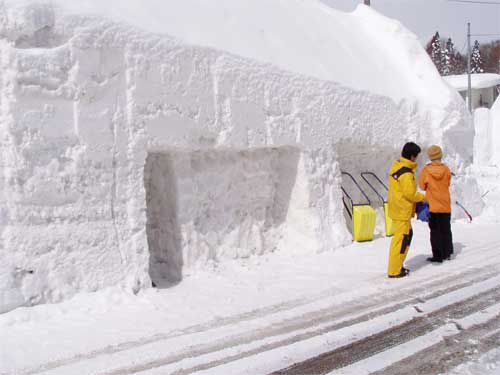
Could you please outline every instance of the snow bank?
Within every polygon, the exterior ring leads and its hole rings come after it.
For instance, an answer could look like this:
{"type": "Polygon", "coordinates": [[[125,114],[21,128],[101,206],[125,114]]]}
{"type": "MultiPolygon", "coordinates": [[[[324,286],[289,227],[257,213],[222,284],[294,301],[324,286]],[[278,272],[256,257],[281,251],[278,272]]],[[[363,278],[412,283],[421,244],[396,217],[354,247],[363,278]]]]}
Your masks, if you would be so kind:
{"type": "Polygon", "coordinates": [[[485,206],[482,216],[489,220],[498,221],[498,213],[500,210],[500,184],[498,183],[500,175],[500,152],[496,146],[500,143],[500,100],[497,99],[491,109],[481,108],[475,110],[474,115],[475,134],[474,139],[474,162],[471,169],[477,178],[480,189],[480,193],[484,200],[485,206]]]}
{"type": "Polygon", "coordinates": [[[491,144],[492,145],[491,152],[492,150],[491,159],[491,164],[500,167],[500,151],[497,147],[493,147],[500,144],[500,101],[498,97],[494,104],[490,110],[490,123],[489,121],[490,126],[491,144]]]}
{"type": "MultiPolygon", "coordinates": [[[[442,132],[454,133],[451,128],[457,129],[455,118],[449,118],[456,112],[463,118],[463,113],[457,106],[456,94],[443,82],[416,35],[405,28],[396,20],[390,19],[363,5],[359,5],[353,13],[341,12],[327,6],[318,0],[217,0],[217,7],[209,0],[148,0],[146,6],[142,0],[83,0],[76,2],[53,0],[52,3],[61,5],[67,14],[103,15],[117,21],[125,22],[151,32],[174,36],[191,44],[211,47],[260,61],[270,63],[289,71],[338,83],[359,90],[367,91],[389,97],[403,106],[410,107],[409,111],[425,112],[439,140],[442,132]]],[[[450,144],[463,149],[464,141],[458,136],[450,134],[450,144]]],[[[471,142],[465,142],[469,147],[459,152],[472,154],[471,142]]],[[[16,3],[27,0],[8,0],[16,3]]]]}
{"type": "Polygon", "coordinates": [[[475,138],[474,139],[474,156],[473,154],[474,164],[482,166],[489,166],[494,152],[493,144],[495,144],[492,139],[492,127],[490,110],[486,108],[479,108],[474,111],[475,138]]]}
{"type": "MultiPolygon", "coordinates": [[[[398,25],[363,7],[353,16],[328,10],[315,2],[268,0],[270,15],[262,14],[259,1],[222,1],[218,12],[201,0],[192,16],[232,21],[235,45],[254,45],[244,37],[259,34],[245,26],[249,16],[259,14],[269,27],[280,9],[305,18],[307,33],[313,33],[312,26],[339,24],[341,35],[328,28],[310,37],[334,50],[364,22],[380,26],[380,34],[396,40],[388,59],[379,60],[381,47],[371,31],[355,36],[359,48],[346,47],[345,51],[364,51],[369,59],[350,65],[337,55],[335,61],[321,60],[332,69],[330,78],[356,88],[318,79],[318,74],[295,74],[293,67],[277,63],[278,67],[220,51],[222,44],[215,49],[188,45],[169,36],[153,34],[100,16],[75,15],[74,11],[44,3],[3,2],[0,6],[0,132],[1,136],[0,225],[1,236],[0,269],[0,311],[37,303],[58,301],[80,291],[91,291],[115,284],[136,291],[154,283],[169,286],[197,268],[229,259],[275,251],[311,253],[333,249],[349,242],[341,204],[341,168],[355,174],[368,168],[385,178],[388,166],[406,140],[444,144],[448,160],[456,171],[463,169],[472,157],[472,128],[462,100],[441,81],[415,37],[398,25]],[[404,64],[387,67],[396,55],[404,64]]],[[[119,5],[123,14],[152,15],[150,29],[178,16],[177,28],[193,1],[171,3],[160,8],[132,2],[119,5]]],[[[196,35],[210,35],[210,25],[189,22],[196,35]]],[[[266,39],[282,44],[278,31],[271,29],[266,39]]],[[[81,13],[102,13],[97,4],[80,2],[91,6],[81,13]]],[[[294,57],[308,56],[310,51],[293,49],[294,57]]],[[[101,8],[119,4],[100,1],[101,8]]]]}
{"type": "Polygon", "coordinates": [[[483,108],[476,109],[474,112],[474,125],[475,129],[474,148],[474,165],[477,167],[500,167],[500,151],[496,145],[500,144],[500,100],[497,99],[491,109],[483,108]]]}

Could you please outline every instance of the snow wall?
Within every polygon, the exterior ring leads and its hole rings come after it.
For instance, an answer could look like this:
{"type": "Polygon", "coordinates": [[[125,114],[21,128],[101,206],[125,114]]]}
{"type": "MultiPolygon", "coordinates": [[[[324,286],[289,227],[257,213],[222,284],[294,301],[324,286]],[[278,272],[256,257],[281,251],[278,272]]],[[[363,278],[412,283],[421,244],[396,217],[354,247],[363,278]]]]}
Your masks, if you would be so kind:
{"type": "Polygon", "coordinates": [[[500,101],[498,97],[491,109],[483,108],[479,108],[474,111],[474,124],[475,128],[473,164],[471,168],[474,174],[478,179],[480,189],[480,193],[484,200],[485,206],[482,216],[490,220],[499,221],[498,214],[500,210],[500,186],[499,182],[500,176],[500,152],[497,145],[500,144],[500,101]]]}
{"type": "MultiPolygon", "coordinates": [[[[407,60],[417,59],[420,65],[429,67],[424,78],[447,95],[440,97],[442,118],[437,120],[433,110],[414,99],[400,100],[285,71],[277,67],[210,48],[189,45],[166,35],[153,34],[99,17],[69,15],[60,9],[43,3],[13,5],[5,2],[0,7],[0,131],[2,143],[0,171],[0,312],[20,306],[59,301],[79,291],[92,291],[117,284],[135,292],[156,282],[164,285],[179,282],[183,276],[210,263],[274,251],[312,253],[334,249],[350,242],[341,201],[341,169],[355,174],[368,169],[386,178],[387,169],[405,141],[414,140],[425,146],[433,143],[444,144],[449,163],[459,172],[471,161],[473,130],[461,98],[443,84],[415,37],[408,51],[400,50],[407,60]]],[[[415,72],[396,72],[393,79],[415,72]]]]}
{"type": "Polygon", "coordinates": [[[497,98],[491,109],[483,108],[479,108],[474,111],[475,141],[474,142],[474,165],[478,167],[500,167],[500,151],[497,145],[500,144],[500,100],[497,98]]]}

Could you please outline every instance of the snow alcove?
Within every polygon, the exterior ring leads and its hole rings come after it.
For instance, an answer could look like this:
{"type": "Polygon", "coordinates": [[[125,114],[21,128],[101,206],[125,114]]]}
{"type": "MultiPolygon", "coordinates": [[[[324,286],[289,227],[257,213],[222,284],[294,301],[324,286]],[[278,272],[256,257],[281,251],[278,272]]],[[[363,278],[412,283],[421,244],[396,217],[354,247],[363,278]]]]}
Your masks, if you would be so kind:
{"type": "Polygon", "coordinates": [[[298,149],[291,147],[274,147],[243,150],[229,149],[225,150],[175,151],[149,154],[146,161],[144,178],[145,182],[147,209],[147,235],[150,254],[150,275],[153,283],[158,286],[167,286],[181,281],[184,266],[190,268],[199,263],[216,262],[225,258],[241,258],[277,250],[283,235],[283,227],[286,223],[293,189],[297,178],[297,166],[300,154],[298,149]]]}

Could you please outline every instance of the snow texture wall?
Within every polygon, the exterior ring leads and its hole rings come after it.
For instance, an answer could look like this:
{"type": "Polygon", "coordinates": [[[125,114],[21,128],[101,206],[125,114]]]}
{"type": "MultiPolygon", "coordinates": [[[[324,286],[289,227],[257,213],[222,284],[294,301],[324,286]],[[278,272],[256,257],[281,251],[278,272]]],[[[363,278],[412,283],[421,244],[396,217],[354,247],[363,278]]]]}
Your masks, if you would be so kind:
{"type": "Polygon", "coordinates": [[[444,144],[450,163],[459,170],[472,158],[472,129],[461,100],[450,92],[443,110],[447,116],[437,124],[417,101],[400,101],[302,75],[290,73],[273,66],[212,49],[187,45],[171,37],[151,34],[98,17],[68,16],[58,8],[42,3],[15,5],[4,2],[0,7],[0,133],[1,137],[0,210],[1,251],[0,256],[0,312],[20,306],[59,301],[79,291],[91,291],[118,284],[134,291],[150,286],[152,280],[165,286],[179,281],[183,276],[208,263],[274,251],[301,251],[311,253],[333,249],[349,242],[341,204],[341,168],[355,173],[368,168],[384,176],[389,164],[406,140],[444,144]]]}
{"type": "Polygon", "coordinates": [[[494,155],[494,150],[492,136],[492,116],[489,109],[485,108],[479,108],[474,111],[475,134],[474,141],[474,156],[473,154],[474,164],[480,166],[490,166],[494,155]]]}
{"type": "Polygon", "coordinates": [[[474,124],[475,128],[474,147],[474,153],[473,157],[474,161],[474,165],[476,168],[489,167],[500,167],[500,152],[496,146],[500,141],[500,102],[497,98],[491,109],[483,108],[479,108],[474,111],[474,124]]]}

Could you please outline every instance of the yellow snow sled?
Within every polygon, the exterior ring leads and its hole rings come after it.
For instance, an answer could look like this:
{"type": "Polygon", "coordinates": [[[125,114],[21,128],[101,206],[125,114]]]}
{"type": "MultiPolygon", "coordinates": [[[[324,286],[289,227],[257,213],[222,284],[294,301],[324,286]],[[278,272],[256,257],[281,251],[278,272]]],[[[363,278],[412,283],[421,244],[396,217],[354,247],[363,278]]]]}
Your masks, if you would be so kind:
{"type": "Polygon", "coordinates": [[[372,206],[371,208],[371,203],[368,197],[351,174],[342,171],[342,175],[348,176],[359,190],[368,203],[356,203],[343,187],[341,187],[343,194],[342,200],[347,213],[352,221],[352,230],[353,240],[359,242],[369,241],[373,240],[376,221],[376,213],[372,206]],[[346,199],[349,201],[350,205],[346,203],[346,199]]]}

